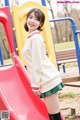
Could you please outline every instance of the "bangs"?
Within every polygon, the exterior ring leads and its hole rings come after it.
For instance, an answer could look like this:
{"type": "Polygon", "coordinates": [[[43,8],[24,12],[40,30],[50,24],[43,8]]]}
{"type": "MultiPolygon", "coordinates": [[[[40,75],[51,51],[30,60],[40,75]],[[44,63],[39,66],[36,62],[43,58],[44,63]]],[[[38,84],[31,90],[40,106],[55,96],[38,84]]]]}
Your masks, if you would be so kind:
{"type": "Polygon", "coordinates": [[[42,16],[40,12],[38,11],[34,11],[34,13],[36,17],[40,22],[42,17],[42,16]]]}

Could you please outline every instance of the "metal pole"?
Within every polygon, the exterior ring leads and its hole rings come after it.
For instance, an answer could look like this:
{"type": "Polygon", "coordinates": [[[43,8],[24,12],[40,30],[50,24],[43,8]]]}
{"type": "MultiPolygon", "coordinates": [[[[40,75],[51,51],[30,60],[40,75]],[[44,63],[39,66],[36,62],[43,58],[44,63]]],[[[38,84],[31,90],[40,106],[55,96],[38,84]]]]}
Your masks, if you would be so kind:
{"type": "Polygon", "coordinates": [[[46,0],[41,0],[41,2],[43,6],[48,6],[46,4],[46,0]]]}
{"type": "Polygon", "coordinates": [[[0,46],[0,57],[1,65],[5,64],[3,62],[3,60],[2,49],[1,44],[0,46]]]}
{"type": "MultiPolygon", "coordinates": [[[[16,54],[17,52],[16,50],[17,46],[15,35],[13,31],[13,37],[15,49],[16,54]]],[[[12,29],[14,27],[13,22],[12,15],[10,14],[11,23],[12,29]]],[[[5,6],[9,6],[10,9],[10,7],[9,0],[5,0],[5,6]]]]}
{"type": "Polygon", "coordinates": [[[9,6],[9,0],[5,0],[5,6],[9,6]]]}

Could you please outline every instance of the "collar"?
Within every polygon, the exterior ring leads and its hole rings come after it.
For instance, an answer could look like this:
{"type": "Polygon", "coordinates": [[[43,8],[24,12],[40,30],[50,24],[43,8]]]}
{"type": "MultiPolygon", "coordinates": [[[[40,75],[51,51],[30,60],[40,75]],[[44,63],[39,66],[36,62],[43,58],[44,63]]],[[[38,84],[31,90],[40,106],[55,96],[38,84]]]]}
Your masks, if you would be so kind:
{"type": "Polygon", "coordinates": [[[36,30],[32,32],[28,35],[27,39],[28,38],[29,38],[35,34],[39,34],[41,33],[37,30],[36,30]]]}

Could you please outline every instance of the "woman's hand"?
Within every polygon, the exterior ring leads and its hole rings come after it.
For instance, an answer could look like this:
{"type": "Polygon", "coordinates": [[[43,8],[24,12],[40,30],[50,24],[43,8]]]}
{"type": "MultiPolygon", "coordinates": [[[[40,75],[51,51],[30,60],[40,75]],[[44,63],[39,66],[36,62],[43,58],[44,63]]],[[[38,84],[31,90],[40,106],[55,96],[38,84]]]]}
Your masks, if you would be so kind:
{"type": "Polygon", "coordinates": [[[40,93],[39,88],[32,87],[32,91],[38,96],[40,97],[41,95],[41,91],[40,93]]]}
{"type": "Polygon", "coordinates": [[[41,96],[41,92],[39,91],[33,91],[36,95],[40,97],[41,96]]]}

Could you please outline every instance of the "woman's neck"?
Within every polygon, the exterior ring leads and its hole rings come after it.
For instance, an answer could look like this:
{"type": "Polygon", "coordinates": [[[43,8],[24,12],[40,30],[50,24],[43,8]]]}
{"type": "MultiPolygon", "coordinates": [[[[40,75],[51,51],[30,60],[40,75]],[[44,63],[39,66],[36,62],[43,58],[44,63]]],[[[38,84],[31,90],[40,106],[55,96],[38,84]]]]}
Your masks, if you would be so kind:
{"type": "Polygon", "coordinates": [[[38,30],[34,30],[36,31],[31,32],[28,34],[28,38],[29,38],[36,33],[39,33],[40,35],[40,31],[38,30]]]}
{"type": "Polygon", "coordinates": [[[39,32],[39,30],[33,30],[35,31],[31,31],[27,32],[30,34],[33,33],[37,31],[39,32]]]}
{"type": "Polygon", "coordinates": [[[27,33],[31,34],[37,31],[38,32],[40,31],[37,30],[33,30],[35,31],[30,31],[27,33]]]}

